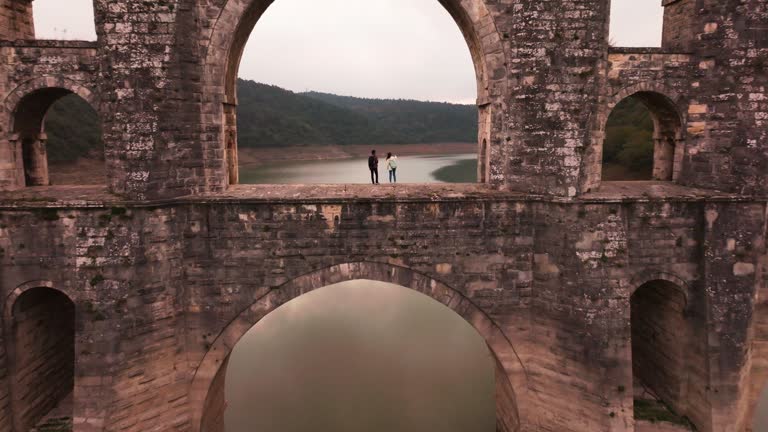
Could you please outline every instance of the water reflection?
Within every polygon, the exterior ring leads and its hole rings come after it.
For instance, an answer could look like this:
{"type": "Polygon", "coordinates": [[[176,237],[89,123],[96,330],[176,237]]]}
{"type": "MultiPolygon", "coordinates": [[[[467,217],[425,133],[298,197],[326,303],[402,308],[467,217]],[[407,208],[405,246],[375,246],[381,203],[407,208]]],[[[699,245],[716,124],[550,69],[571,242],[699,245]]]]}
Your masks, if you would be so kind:
{"type": "Polygon", "coordinates": [[[226,422],[228,432],[279,431],[399,432],[434,430],[449,432],[493,432],[495,428],[494,379],[493,366],[487,346],[473,328],[451,310],[420,293],[390,284],[368,281],[353,281],[327,287],[305,295],[273,312],[253,328],[236,346],[229,363],[226,388],[227,401],[226,422]]]}

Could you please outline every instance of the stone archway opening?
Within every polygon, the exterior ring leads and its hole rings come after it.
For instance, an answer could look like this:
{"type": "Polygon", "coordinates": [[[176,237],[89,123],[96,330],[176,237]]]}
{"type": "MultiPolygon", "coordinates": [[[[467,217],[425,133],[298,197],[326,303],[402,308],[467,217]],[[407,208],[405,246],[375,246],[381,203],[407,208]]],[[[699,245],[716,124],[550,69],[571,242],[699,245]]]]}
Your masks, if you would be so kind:
{"type": "Polygon", "coordinates": [[[700,362],[697,356],[696,335],[689,316],[688,298],[682,288],[671,282],[663,280],[654,280],[641,285],[631,297],[631,326],[632,366],[634,382],[634,409],[636,422],[661,422],[676,423],[687,428],[695,424],[700,412],[705,413],[696,403],[700,399],[698,383],[707,381],[701,380],[703,372],[699,368],[700,362]]]}
{"type": "MultiPolygon", "coordinates": [[[[291,303],[295,300],[297,305],[316,294],[328,293],[334,284],[359,282],[378,284],[377,289],[381,289],[382,281],[391,289],[404,291],[407,296],[415,297],[451,320],[452,324],[431,329],[438,332],[458,325],[464,334],[471,333],[471,356],[482,361],[482,384],[458,386],[438,380],[432,383],[437,387],[444,386],[443,391],[460,395],[465,401],[486,401],[484,422],[487,428],[499,432],[516,432],[522,430],[519,401],[524,400],[527,389],[525,374],[510,341],[485,315],[459,294],[443,285],[405,269],[375,264],[360,263],[339,266],[303,276],[264,296],[227,326],[213,343],[205,342],[206,354],[196,371],[190,394],[194,432],[224,432],[227,421],[226,412],[233,404],[227,393],[228,369],[243,368],[243,360],[235,360],[237,352],[234,347],[248,340],[246,334],[253,329],[256,334],[269,327],[260,328],[260,323],[267,323],[272,312],[288,312],[287,316],[299,327],[301,333],[324,333],[321,325],[307,325],[298,318],[302,316],[291,303]],[[475,392],[484,393],[485,397],[476,397],[475,392]],[[357,274],[364,277],[349,277],[357,274]]],[[[398,363],[409,358],[388,339],[380,335],[389,330],[393,312],[397,316],[402,312],[399,307],[376,299],[358,286],[346,288],[360,291],[370,302],[364,318],[348,320],[340,325],[330,327],[335,338],[328,349],[338,347],[346,332],[363,333],[356,340],[371,338],[379,343],[374,344],[374,354],[385,359],[384,364],[398,363]],[[376,322],[375,315],[383,314],[385,325],[366,326],[365,320],[376,322]]],[[[456,341],[446,343],[442,335],[413,349],[428,358],[431,351],[443,354],[443,362],[458,360],[463,365],[454,374],[466,374],[469,368],[458,351],[455,359],[448,359],[443,350],[457,347],[456,341]]],[[[349,363],[350,368],[362,368],[368,388],[391,380],[392,375],[368,371],[365,364],[349,363]]],[[[424,319],[424,315],[405,313],[411,321],[410,328],[416,333],[425,333],[424,327],[435,326],[435,320],[424,319]]],[[[267,356],[266,360],[246,362],[246,370],[258,374],[265,373],[257,365],[278,361],[267,356]]],[[[279,364],[284,373],[286,365],[305,355],[304,350],[289,350],[293,359],[279,364]]],[[[304,407],[294,399],[305,390],[302,385],[291,386],[294,406],[304,407]]],[[[328,299],[347,307],[343,297],[331,295],[328,299]]],[[[261,355],[269,356],[272,351],[263,344],[258,344],[251,349],[267,349],[261,355]]],[[[447,367],[433,363],[427,358],[420,361],[437,369],[447,367]]],[[[342,362],[333,356],[326,353],[326,359],[332,365],[342,362]]],[[[303,382],[289,375],[285,382],[303,382]]],[[[390,413],[389,419],[397,420],[397,413],[390,413]]],[[[312,358],[320,360],[324,354],[314,354],[312,358]]],[[[360,353],[347,356],[353,359],[361,357],[360,353]]],[[[415,398],[420,403],[428,403],[424,398],[415,398]]],[[[261,384],[255,391],[271,386],[261,384]]],[[[268,330],[267,340],[275,335],[268,330]]],[[[418,379],[412,379],[409,384],[418,384],[418,379]]],[[[419,374],[419,367],[414,367],[413,373],[419,374]]],[[[410,388],[410,394],[419,394],[410,388]]]]}
{"type": "Polygon", "coordinates": [[[9,357],[14,431],[24,432],[37,428],[44,430],[71,430],[75,373],[75,305],[66,295],[55,289],[40,287],[27,290],[18,297],[12,306],[8,322],[10,335],[7,352],[9,357]]]}
{"type": "MultiPolygon", "coordinates": [[[[270,183],[260,176],[254,176],[232,171],[244,166],[255,167],[264,166],[264,160],[257,155],[265,152],[256,152],[250,157],[242,154],[246,146],[244,140],[255,139],[265,133],[288,118],[283,116],[274,121],[267,121],[264,125],[244,130],[243,124],[238,125],[238,103],[238,78],[246,44],[256,25],[273,3],[255,0],[243,2],[228,2],[219,21],[229,29],[214,29],[208,54],[211,88],[224,90],[221,98],[212,97],[213,108],[220,112],[221,123],[219,142],[215,144],[220,154],[227,155],[222,158],[222,177],[227,185],[242,183],[270,183]],[[240,156],[230,150],[229,141],[233,135],[240,146],[240,156]],[[233,164],[232,160],[239,161],[239,166],[233,164]],[[218,52],[225,46],[227,51],[218,52]],[[227,35],[218,35],[226,30],[227,35]],[[234,23],[235,32],[231,31],[234,23]]],[[[487,19],[487,11],[481,1],[438,0],[438,4],[448,12],[460,30],[468,47],[474,68],[477,90],[476,107],[469,118],[469,127],[479,131],[468,138],[472,146],[466,156],[479,161],[480,166],[467,164],[467,161],[455,161],[453,167],[467,171],[468,175],[463,178],[444,171],[438,175],[445,174],[445,181],[463,181],[466,177],[481,182],[491,182],[495,178],[489,166],[492,160],[490,148],[499,144],[499,138],[494,136],[493,107],[499,93],[491,91],[486,63],[491,59],[495,62],[501,61],[501,52],[487,53],[487,45],[498,51],[501,42],[491,23],[487,19]]],[[[362,147],[369,147],[366,143],[356,150],[351,150],[352,144],[343,144],[333,152],[353,157],[366,158],[369,152],[362,156],[362,147]]],[[[331,182],[321,176],[309,183],[338,183],[361,182],[367,178],[364,163],[363,176],[354,180],[346,178],[331,182]]],[[[464,152],[464,147],[446,148],[445,152],[464,152]]],[[[376,145],[383,158],[389,150],[376,145]]],[[[381,164],[382,177],[387,177],[386,168],[381,164]]],[[[278,178],[278,182],[304,182],[278,178]]],[[[247,119],[242,115],[241,123],[247,119]]],[[[338,172],[349,172],[341,168],[338,172]]],[[[413,173],[422,172],[414,168],[413,173]]],[[[309,150],[313,154],[319,150],[309,150]]],[[[268,167],[275,170],[280,167],[268,167]]],[[[339,29],[346,28],[340,24],[339,29]]],[[[299,91],[307,89],[303,86],[299,91]]]]}
{"type": "Polygon", "coordinates": [[[17,177],[16,184],[29,186],[105,184],[105,174],[104,151],[101,134],[101,123],[98,115],[90,103],[68,89],[54,87],[36,90],[23,97],[19,102],[12,116],[12,133],[10,141],[14,152],[17,177]]]}
{"type": "Polygon", "coordinates": [[[619,101],[612,110],[605,127],[606,132],[603,148],[602,180],[607,181],[633,181],[637,180],[678,181],[684,153],[684,134],[682,117],[672,100],[662,94],[650,91],[639,91],[619,101]]]}

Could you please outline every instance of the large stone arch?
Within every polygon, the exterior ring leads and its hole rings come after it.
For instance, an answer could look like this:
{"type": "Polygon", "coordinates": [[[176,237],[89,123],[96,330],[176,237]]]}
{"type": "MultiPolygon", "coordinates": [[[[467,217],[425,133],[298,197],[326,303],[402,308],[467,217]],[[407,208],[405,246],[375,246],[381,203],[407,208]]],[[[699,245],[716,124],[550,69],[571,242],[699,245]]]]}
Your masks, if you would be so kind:
{"type": "Polygon", "coordinates": [[[633,97],[641,101],[651,114],[654,124],[654,180],[679,181],[685,152],[687,111],[683,97],[661,83],[646,81],[623,87],[607,97],[602,112],[605,114],[596,116],[591,147],[583,162],[585,175],[582,187],[584,191],[597,189],[602,181],[603,146],[606,135],[607,124],[611,114],[618,104],[628,98],[633,97]]]}
{"type": "MultiPolygon", "coordinates": [[[[224,155],[221,159],[206,160],[206,166],[216,173],[211,179],[213,189],[222,189],[239,176],[228,172],[233,165],[226,160],[238,158],[227,145],[228,139],[236,134],[236,93],[235,85],[241,57],[250,34],[263,14],[274,0],[226,0],[213,23],[207,38],[208,42],[202,53],[204,77],[203,105],[204,121],[209,122],[219,130],[218,137],[203,136],[203,151],[209,154],[224,155]]],[[[478,154],[483,155],[478,170],[481,182],[501,182],[501,178],[493,173],[491,167],[491,148],[501,148],[502,137],[494,135],[494,130],[499,128],[501,124],[507,83],[505,79],[506,56],[503,46],[503,39],[484,0],[436,0],[451,14],[465,38],[474,64],[478,91],[479,127],[478,154]]]]}
{"type": "Polygon", "coordinates": [[[192,416],[192,432],[218,430],[207,426],[220,424],[223,407],[223,389],[227,362],[230,354],[241,337],[268,314],[289,301],[316,289],[346,281],[363,279],[392,283],[420,292],[441,303],[455,312],[473,326],[486,342],[496,362],[496,376],[497,430],[501,432],[519,431],[525,418],[528,384],[525,369],[513,346],[511,338],[483,311],[458,291],[441,282],[408,268],[379,263],[359,262],[333,266],[298,277],[262,296],[227,325],[211,345],[200,364],[195,369],[195,373],[189,393],[190,412],[192,416]]]}

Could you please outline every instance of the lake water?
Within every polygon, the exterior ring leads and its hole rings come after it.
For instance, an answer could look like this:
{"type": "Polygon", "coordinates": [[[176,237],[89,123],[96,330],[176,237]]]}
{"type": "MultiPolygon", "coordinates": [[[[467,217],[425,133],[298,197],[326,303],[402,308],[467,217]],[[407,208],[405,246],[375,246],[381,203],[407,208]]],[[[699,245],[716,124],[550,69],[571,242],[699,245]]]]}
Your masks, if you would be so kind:
{"type": "Polygon", "coordinates": [[[229,362],[226,380],[227,409],[225,415],[227,432],[279,431],[284,432],[418,432],[429,431],[454,432],[495,432],[494,367],[486,343],[464,319],[443,305],[418,292],[387,283],[367,281],[352,281],[323,288],[295,299],[265,317],[237,344],[229,362]]]}
{"type": "MultiPolygon", "coordinates": [[[[367,164],[367,158],[356,158],[352,159],[284,162],[274,162],[261,166],[240,168],[240,183],[245,184],[341,184],[370,183],[370,176],[367,164]]],[[[399,183],[466,182],[477,182],[477,154],[447,154],[445,155],[398,156],[397,179],[399,183]]],[[[380,158],[379,173],[379,183],[388,183],[388,175],[384,158],[380,158]]]]}

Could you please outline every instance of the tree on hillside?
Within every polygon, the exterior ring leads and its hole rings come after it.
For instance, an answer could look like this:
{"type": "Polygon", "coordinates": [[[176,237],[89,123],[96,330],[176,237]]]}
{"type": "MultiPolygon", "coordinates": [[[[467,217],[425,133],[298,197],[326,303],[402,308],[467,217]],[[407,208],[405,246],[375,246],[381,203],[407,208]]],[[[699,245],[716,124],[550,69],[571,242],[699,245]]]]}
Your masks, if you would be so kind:
{"type": "Polygon", "coordinates": [[[608,180],[639,179],[651,179],[652,175],[654,150],[653,137],[654,126],[650,113],[641,101],[630,97],[621,102],[615,107],[610,116],[606,128],[606,137],[603,148],[603,156],[604,178],[608,180]]]}

